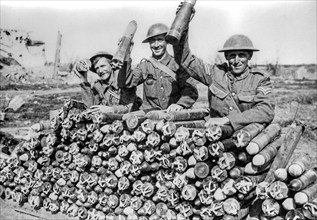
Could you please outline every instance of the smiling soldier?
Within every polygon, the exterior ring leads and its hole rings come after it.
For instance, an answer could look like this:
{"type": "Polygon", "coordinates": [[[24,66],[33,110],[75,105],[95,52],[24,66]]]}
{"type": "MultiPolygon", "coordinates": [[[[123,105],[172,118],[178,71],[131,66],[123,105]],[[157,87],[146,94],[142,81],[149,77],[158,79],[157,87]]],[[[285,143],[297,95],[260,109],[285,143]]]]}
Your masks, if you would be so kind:
{"type": "Polygon", "coordinates": [[[233,35],[226,41],[222,49],[217,52],[224,52],[227,63],[219,65],[211,65],[191,54],[188,44],[188,29],[183,32],[180,43],[174,46],[174,53],[176,62],[185,68],[191,76],[209,87],[208,94],[210,113],[210,119],[206,122],[206,126],[213,124],[219,124],[221,125],[228,124],[232,126],[235,131],[251,123],[263,123],[268,124],[274,119],[274,107],[271,90],[271,84],[269,76],[260,72],[253,71],[249,63],[252,57],[254,51],[260,51],[254,48],[251,41],[246,35],[233,35]]]}
{"type": "Polygon", "coordinates": [[[82,98],[84,103],[91,113],[108,113],[110,112],[123,114],[132,111],[138,110],[142,102],[142,101],[136,94],[136,87],[126,88],[121,85],[120,81],[125,81],[126,72],[131,71],[131,58],[127,54],[123,67],[117,71],[113,69],[110,62],[113,56],[106,52],[99,52],[87,60],[82,60],[76,63],[73,70],[76,75],[80,78],[81,82],[80,84],[81,88],[82,98]],[[95,73],[99,76],[99,80],[95,81],[93,86],[91,86],[87,79],[88,70],[95,73]]]}
{"type": "Polygon", "coordinates": [[[143,84],[143,104],[141,108],[143,110],[158,110],[177,111],[189,108],[194,104],[198,97],[198,92],[194,81],[185,70],[178,65],[173,58],[167,51],[167,43],[165,39],[165,36],[168,30],[167,26],[161,23],[156,23],[151,26],[147,32],[147,36],[143,43],[148,43],[152,52],[152,56],[147,59],[142,59],[141,61],[131,73],[127,75],[126,86],[129,88],[143,84]]]}

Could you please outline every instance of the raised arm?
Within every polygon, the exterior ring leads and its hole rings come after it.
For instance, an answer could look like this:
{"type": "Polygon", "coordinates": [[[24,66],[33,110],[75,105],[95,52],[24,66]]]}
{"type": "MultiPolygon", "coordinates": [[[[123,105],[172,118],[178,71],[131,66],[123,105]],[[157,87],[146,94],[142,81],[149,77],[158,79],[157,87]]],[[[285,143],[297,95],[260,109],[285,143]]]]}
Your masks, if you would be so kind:
{"type": "Polygon", "coordinates": [[[178,44],[173,46],[175,61],[181,66],[195,79],[204,84],[208,86],[211,82],[212,78],[213,73],[214,75],[213,67],[214,66],[205,62],[201,59],[192,54],[189,48],[188,39],[188,30],[187,30],[185,31],[184,31],[180,40],[178,44]]]}

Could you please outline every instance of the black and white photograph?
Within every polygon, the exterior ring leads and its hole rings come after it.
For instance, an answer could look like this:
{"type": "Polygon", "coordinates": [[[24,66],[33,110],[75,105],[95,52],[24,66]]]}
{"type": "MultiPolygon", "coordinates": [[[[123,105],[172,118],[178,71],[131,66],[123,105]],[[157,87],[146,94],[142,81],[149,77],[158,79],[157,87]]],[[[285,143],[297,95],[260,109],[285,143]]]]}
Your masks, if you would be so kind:
{"type": "Polygon", "coordinates": [[[313,0],[127,0],[80,0],[31,1],[0,0],[0,220],[221,220],[317,220],[317,2],[313,0]]]}

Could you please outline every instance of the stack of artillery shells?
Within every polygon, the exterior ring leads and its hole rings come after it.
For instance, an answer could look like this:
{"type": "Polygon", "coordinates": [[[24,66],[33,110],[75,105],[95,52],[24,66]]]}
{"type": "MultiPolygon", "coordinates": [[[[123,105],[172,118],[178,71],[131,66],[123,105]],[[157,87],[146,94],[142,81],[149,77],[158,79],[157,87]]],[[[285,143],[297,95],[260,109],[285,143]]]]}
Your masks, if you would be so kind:
{"type": "Polygon", "coordinates": [[[294,161],[286,168],[280,168],[275,171],[275,179],[272,183],[263,182],[258,185],[256,189],[256,193],[262,204],[262,212],[261,214],[262,218],[287,219],[317,219],[317,212],[316,214],[317,206],[316,200],[317,194],[317,167],[306,170],[304,164],[299,161],[294,161]]]}
{"type": "MultiPolygon", "coordinates": [[[[61,212],[71,217],[82,219],[157,219],[239,219],[248,214],[248,206],[255,196],[255,187],[265,179],[266,172],[278,149],[280,128],[276,124],[272,124],[267,127],[257,124],[253,124],[234,133],[231,127],[214,125],[204,129],[190,129],[171,121],[146,119],[138,120],[137,118],[128,125],[121,115],[111,114],[93,115],[77,111],[72,101],[66,101],[58,116],[51,120],[48,131],[42,132],[26,141],[15,150],[15,158],[0,160],[0,196],[6,199],[11,199],[21,206],[27,201],[33,209],[43,208],[53,213],[61,212]],[[253,130],[252,125],[258,128],[253,130]]],[[[305,203],[308,211],[311,203],[305,203]]]]}

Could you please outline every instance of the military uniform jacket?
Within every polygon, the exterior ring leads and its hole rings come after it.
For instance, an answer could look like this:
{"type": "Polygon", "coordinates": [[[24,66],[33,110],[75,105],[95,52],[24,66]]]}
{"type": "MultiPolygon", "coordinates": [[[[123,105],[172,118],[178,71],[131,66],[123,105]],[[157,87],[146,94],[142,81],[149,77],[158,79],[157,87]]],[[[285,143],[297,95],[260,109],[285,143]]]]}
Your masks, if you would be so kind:
{"type": "Polygon", "coordinates": [[[138,85],[143,84],[143,102],[142,109],[156,109],[163,110],[167,109],[169,105],[175,103],[184,107],[185,108],[190,108],[194,104],[198,97],[198,92],[194,80],[190,76],[184,69],[181,69],[172,56],[166,53],[163,58],[158,62],[160,62],[172,70],[176,75],[175,81],[169,74],[155,67],[148,59],[143,59],[129,75],[127,75],[126,86],[130,88],[138,85]]]}
{"type": "Polygon", "coordinates": [[[268,75],[258,72],[253,71],[249,68],[242,74],[238,76],[233,75],[226,64],[218,65],[211,65],[191,54],[188,44],[188,37],[187,33],[184,33],[178,46],[174,46],[174,52],[176,61],[182,65],[189,72],[191,76],[209,87],[208,94],[210,113],[210,117],[228,117],[233,128],[237,130],[251,123],[270,123],[274,117],[274,107],[271,90],[271,82],[268,75]]]}
{"type": "Polygon", "coordinates": [[[128,65],[125,61],[125,64],[121,70],[117,70],[113,72],[108,81],[104,82],[100,80],[95,81],[94,85],[92,87],[88,82],[79,84],[81,87],[82,99],[87,108],[93,105],[104,105],[113,107],[115,113],[120,113],[122,114],[127,112],[134,111],[139,109],[141,99],[136,96],[136,87],[126,88],[122,88],[118,82],[125,81],[125,75],[126,75],[125,71],[130,71],[130,67],[131,61],[128,65]]]}

